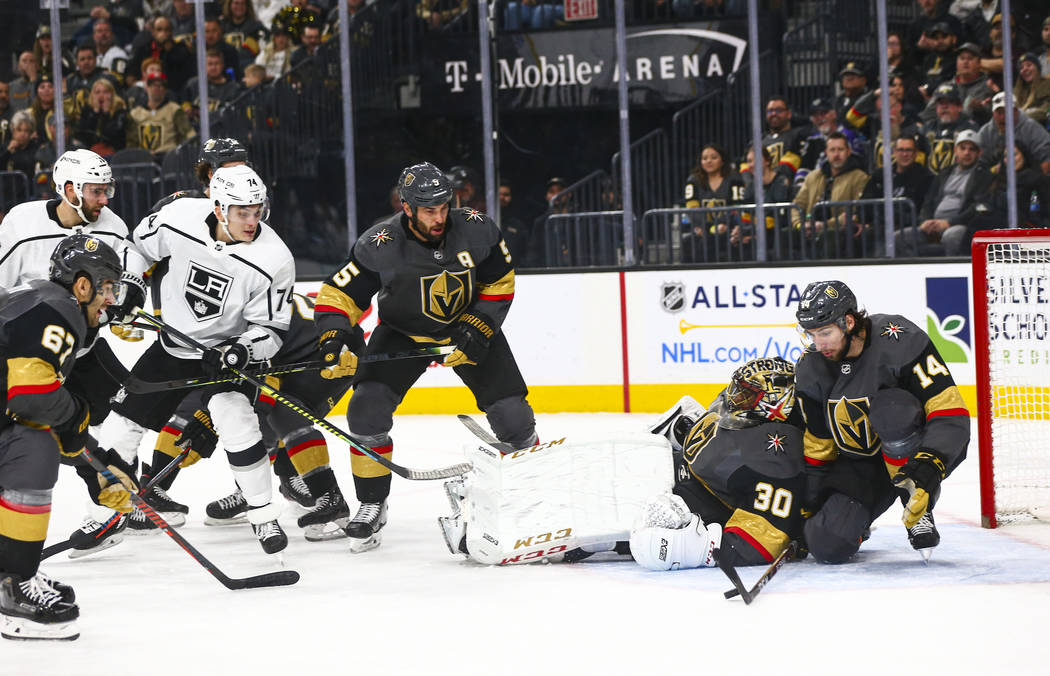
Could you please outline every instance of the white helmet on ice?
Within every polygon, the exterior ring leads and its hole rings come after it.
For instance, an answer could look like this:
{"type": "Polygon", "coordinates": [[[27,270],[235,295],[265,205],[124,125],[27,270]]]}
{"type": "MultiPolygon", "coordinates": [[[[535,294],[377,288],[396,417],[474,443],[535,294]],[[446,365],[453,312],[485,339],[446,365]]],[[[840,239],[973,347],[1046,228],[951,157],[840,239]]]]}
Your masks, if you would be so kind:
{"type": "Polygon", "coordinates": [[[77,213],[84,222],[89,222],[83,211],[83,187],[86,183],[107,185],[106,196],[111,199],[116,192],[111,168],[107,161],[95,152],[85,149],[78,149],[65,152],[58,158],[53,167],[53,180],[58,193],[77,213]],[[76,205],[66,198],[64,187],[66,183],[71,183],[77,200],[76,205]]]}

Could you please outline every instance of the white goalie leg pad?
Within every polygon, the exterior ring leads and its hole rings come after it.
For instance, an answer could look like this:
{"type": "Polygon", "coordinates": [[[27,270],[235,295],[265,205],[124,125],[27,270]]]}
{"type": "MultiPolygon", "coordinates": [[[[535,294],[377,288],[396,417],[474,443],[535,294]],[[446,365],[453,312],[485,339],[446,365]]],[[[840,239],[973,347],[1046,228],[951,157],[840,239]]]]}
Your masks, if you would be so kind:
{"type": "Polygon", "coordinates": [[[98,431],[98,440],[100,448],[116,450],[122,459],[129,464],[133,464],[137,456],[137,452],[146,431],[144,427],[117,413],[111,412],[100,425],[98,431]]]}
{"type": "Polygon", "coordinates": [[[631,553],[638,564],[647,569],[655,571],[662,571],[709,567],[716,565],[712,551],[720,545],[723,530],[719,524],[713,523],[705,527],[699,517],[695,515],[685,527],[675,529],[656,527],[642,527],[632,532],[630,538],[631,553]]]}
{"type": "Polygon", "coordinates": [[[247,449],[262,440],[257,417],[252,405],[244,394],[237,392],[223,392],[210,397],[208,406],[220,443],[229,452],[236,453],[247,449]]]}
{"type": "Polygon", "coordinates": [[[471,558],[485,564],[510,564],[549,560],[577,547],[626,540],[639,512],[652,495],[669,492],[673,481],[673,464],[668,440],[651,434],[636,433],[583,442],[560,439],[505,455],[484,445],[468,447],[467,454],[474,467],[456,493],[461,495],[462,518],[466,524],[466,545],[471,558]]]}

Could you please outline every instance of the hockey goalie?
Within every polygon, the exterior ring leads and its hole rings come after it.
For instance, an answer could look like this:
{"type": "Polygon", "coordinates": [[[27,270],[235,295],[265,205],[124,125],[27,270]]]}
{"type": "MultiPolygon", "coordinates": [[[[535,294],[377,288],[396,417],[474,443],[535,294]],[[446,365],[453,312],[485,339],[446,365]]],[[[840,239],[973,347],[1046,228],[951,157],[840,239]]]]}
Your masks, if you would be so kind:
{"type": "Polygon", "coordinates": [[[779,358],[753,360],[739,368],[708,410],[686,395],[646,432],[585,441],[562,438],[507,454],[485,443],[467,449],[474,468],[468,474],[445,485],[454,514],[438,518],[449,550],[481,563],[502,565],[540,561],[579,561],[601,551],[632,556],[641,566],[653,570],[675,570],[716,565],[714,552],[733,566],[768,564],[797,538],[803,523],[801,499],[804,490],[801,415],[794,407],[794,366],[779,358]]]}

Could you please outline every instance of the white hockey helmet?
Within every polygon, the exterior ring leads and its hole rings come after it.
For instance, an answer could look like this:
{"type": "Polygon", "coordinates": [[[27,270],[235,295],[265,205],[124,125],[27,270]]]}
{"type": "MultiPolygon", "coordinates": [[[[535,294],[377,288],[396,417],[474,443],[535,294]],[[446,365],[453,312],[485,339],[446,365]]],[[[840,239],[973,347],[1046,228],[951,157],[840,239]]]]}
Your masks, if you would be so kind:
{"type": "Polygon", "coordinates": [[[265,221],[268,216],[268,200],[266,187],[260,176],[250,167],[246,165],[242,165],[215,169],[209,185],[209,196],[220,209],[223,224],[227,223],[229,208],[236,205],[263,205],[263,213],[261,220],[265,221]]]}
{"type": "Polygon", "coordinates": [[[65,152],[57,159],[53,167],[53,180],[58,194],[76,211],[83,221],[88,221],[83,212],[83,186],[89,183],[107,185],[106,198],[112,198],[116,192],[111,168],[107,161],[95,152],[85,149],[78,149],[65,152]],[[66,199],[64,187],[66,183],[71,183],[77,200],[76,205],[66,199]]]}

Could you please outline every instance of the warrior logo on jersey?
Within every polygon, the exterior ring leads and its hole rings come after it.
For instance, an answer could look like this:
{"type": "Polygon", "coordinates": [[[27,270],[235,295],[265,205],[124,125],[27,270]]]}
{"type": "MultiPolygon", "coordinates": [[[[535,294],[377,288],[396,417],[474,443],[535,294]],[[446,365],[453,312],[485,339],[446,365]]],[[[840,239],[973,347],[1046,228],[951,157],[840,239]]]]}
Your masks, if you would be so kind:
{"type": "Polygon", "coordinates": [[[687,435],[683,443],[684,458],[691,465],[703,449],[716,435],[718,431],[718,423],[720,416],[717,411],[712,410],[707,412],[692,428],[687,435]]]}
{"type": "Polygon", "coordinates": [[[869,417],[869,401],[867,397],[852,399],[844,397],[838,400],[827,401],[827,415],[832,434],[839,449],[848,453],[867,456],[875,454],[881,448],[881,443],[871,424],[869,417]]]}
{"type": "Polygon", "coordinates": [[[881,336],[893,338],[899,342],[901,334],[905,333],[905,328],[899,324],[889,323],[882,330],[881,336]]]}
{"type": "Polygon", "coordinates": [[[469,271],[451,272],[446,270],[437,275],[428,276],[420,278],[422,307],[423,314],[439,322],[448,323],[458,316],[460,312],[470,302],[472,295],[472,285],[469,271]]]}
{"type": "Polygon", "coordinates": [[[671,313],[678,312],[684,309],[685,303],[685,288],[683,283],[679,282],[668,282],[661,285],[661,304],[664,310],[671,313]]]}
{"type": "Polygon", "coordinates": [[[206,268],[196,263],[190,262],[184,297],[188,305],[198,321],[205,321],[220,316],[223,311],[225,302],[233,280],[230,276],[206,268]]]}
{"type": "Polygon", "coordinates": [[[384,228],[371,236],[371,242],[376,245],[377,249],[382,244],[392,241],[392,237],[390,235],[388,230],[384,228]]]}

